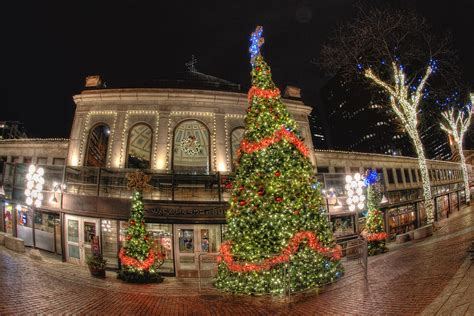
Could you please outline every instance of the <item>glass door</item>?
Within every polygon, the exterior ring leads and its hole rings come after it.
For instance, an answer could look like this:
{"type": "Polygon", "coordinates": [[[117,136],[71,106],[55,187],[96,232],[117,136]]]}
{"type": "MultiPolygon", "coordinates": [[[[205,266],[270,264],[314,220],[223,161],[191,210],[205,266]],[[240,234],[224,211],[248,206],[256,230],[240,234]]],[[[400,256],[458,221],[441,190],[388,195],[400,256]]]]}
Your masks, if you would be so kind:
{"type": "MultiPolygon", "coordinates": [[[[179,277],[198,277],[200,254],[216,254],[219,250],[221,239],[221,229],[220,225],[175,225],[175,235],[176,275],[179,277]]],[[[215,265],[215,260],[214,256],[201,256],[201,271],[213,269],[215,265]]]]}
{"type": "Polygon", "coordinates": [[[175,225],[175,236],[178,238],[175,238],[176,260],[175,259],[176,264],[177,276],[180,277],[197,277],[197,263],[195,254],[196,248],[197,231],[194,229],[194,225],[175,225]]]}
{"type": "Polygon", "coordinates": [[[87,256],[92,256],[91,244],[94,237],[99,234],[99,220],[92,218],[86,218],[68,215],[66,215],[66,247],[67,261],[73,263],[81,265],[85,265],[87,256]]]}

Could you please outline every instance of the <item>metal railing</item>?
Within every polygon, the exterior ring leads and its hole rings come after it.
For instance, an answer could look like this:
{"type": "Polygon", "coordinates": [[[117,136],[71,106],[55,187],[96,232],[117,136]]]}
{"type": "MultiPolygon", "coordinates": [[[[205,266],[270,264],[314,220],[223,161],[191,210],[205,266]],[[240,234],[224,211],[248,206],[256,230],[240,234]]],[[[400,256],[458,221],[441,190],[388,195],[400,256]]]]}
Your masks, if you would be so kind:
{"type": "MultiPolygon", "coordinates": [[[[367,241],[361,238],[358,238],[339,243],[342,248],[342,255],[340,263],[344,269],[344,274],[339,280],[355,277],[362,274],[365,280],[368,281],[368,254],[367,241]]],[[[213,282],[217,275],[218,267],[218,261],[219,253],[200,253],[198,256],[198,277],[199,291],[203,291],[205,285],[212,286],[213,282]]],[[[279,295],[289,299],[293,295],[310,291],[314,289],[300,290],[296,291],[292,290],[292,265],[291,260],[287,262],[279,264],[281,268],[284,287],[283,291],[279,295]]],[[[321,288],[329,285],[335,282],[336,281],[323,284],[317,287],[321,288]]],[[[233,256],[237,262],[239,261],[237,256],[233,256]]],[[[274,256],[263,256],[263,258],[269,258],[274,256]]]]}
{"type": "MultiPolygon", "coordinates": [[[[144,194],[144,198],[150,200],[189,201],[218,202],[227,201],[230,196],[227,184],[234,175],[220,172],[205,174],[185,174],[165,171],[159,172],[153,172],[149,170],[143,171],[151,177],[150,184],[152,189],[144,194]]],[[[79,195],[121,198],[129,198],[132,192],[127,187],[127,174],[135,169],[118,169],[87,167],[78,167],[42,165],[45,172],[44,176],[45,182],[44,191],[52,191],[54,187],[53,182],[64,184],[64,193],[79,195]]],[[[28,164],[19,164],[5,163],[1,183],[4,187],[7,195],[11,198],[14,188],[19,196],[25,187],[25,178],[28,168],[28,164]]]]}

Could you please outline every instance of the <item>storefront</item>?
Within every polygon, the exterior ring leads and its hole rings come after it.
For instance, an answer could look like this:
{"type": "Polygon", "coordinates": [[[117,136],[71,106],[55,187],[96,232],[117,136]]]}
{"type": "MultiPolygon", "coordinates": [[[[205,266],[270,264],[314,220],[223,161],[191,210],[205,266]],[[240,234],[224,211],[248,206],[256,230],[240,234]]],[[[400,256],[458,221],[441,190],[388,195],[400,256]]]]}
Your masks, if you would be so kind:
{"type": "Polygon", "coordinates": [[[437,220],[440,220],[449,217],[450,209],[449,195],[444,195],[436,197],[435,201],[436,205],[435,205],[437,213],[437,220]]]}
{"type": "Polygon", "coordinates": [[[388,223],[389,229],[388,233],[391,239],[396,235],[408,232],[408,231],[413,230],[417,227],[417,216],[415,207],[415,203],[387,209],[386,211],[388,215],[388,223]]]}

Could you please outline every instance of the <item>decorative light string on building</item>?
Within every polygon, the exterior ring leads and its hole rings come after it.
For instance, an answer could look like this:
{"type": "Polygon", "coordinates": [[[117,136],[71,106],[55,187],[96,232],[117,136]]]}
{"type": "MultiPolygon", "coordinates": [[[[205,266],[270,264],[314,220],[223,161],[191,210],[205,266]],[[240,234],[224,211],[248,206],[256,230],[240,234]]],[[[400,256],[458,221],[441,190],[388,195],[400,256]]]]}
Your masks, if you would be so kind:
{"type": "Polygon", "coordinates": [[[365,196],[363,193],[364,182],[361,178],[361,174],[357,173],[353,175],[355,176],[347,175],[345,179],[346,183],[345,187],[348,197],[346,201],[350,211],[355,211],[356,207],[361,211],[364,207],[365,196]]]}
{"type": "Polygon", "coordinates": [[[27,183],[26,184],[26,188],[24,192],[26,197],[25,203],[30,206],[41,207],[43,199],[43,195],[42,190],[43,192],[44,178],[44,169],[40,167],[38,168],[34,165],[29,165],[28,172],[26,176],[27,183]]]}

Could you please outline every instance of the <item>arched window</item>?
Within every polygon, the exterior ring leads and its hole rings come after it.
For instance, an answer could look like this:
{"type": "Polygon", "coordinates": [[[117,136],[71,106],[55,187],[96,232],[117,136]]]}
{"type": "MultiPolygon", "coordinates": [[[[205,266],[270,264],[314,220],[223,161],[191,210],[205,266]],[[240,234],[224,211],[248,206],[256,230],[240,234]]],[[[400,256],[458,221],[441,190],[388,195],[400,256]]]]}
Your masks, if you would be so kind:
{"type": "Polygon", "coordinates": [[[209,131],[204,124],[196,120],[188,120],[179,124],[174,130],[173,147],[173,170],[178,173],[203,174],[209,173],[210,167],[210,152],[209,131]]]}
{"type": "Polygon", "coordinates": [[[151,157],[153,134],[152,129],[148,125],[144,124],[138,124],[130,129],[128,141],[128,146],[126,167],[130,168],[141,169],[149,169],[151,165],[151,157]]]}
{"type": "Polygon", "coordinates": [[[107,153],[109,138],[110,134],[110,130],[108,126],[104,124],[97,124],[91,131],[89,137],[87,150],[86,155],[86,166],[99,167],[106,167],[107,153]]]}
{"type": "Polygon", "coordinates": [[[240,143],[243,138],[244,132],[244,128],[240,127],[238,127],[231,132],[231,153],[232,169],[234,172],[237,159],[237,151],[240,145],[240,143]]]}

